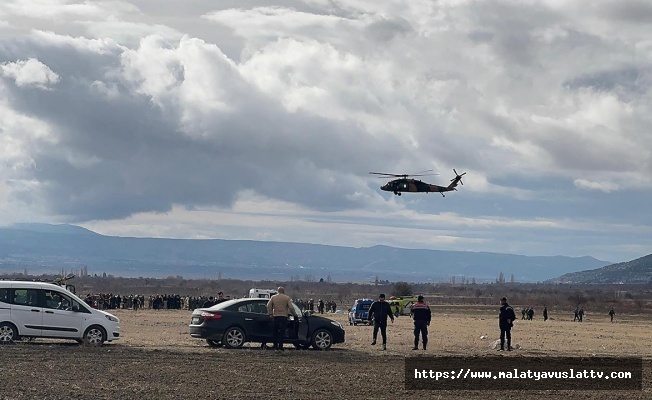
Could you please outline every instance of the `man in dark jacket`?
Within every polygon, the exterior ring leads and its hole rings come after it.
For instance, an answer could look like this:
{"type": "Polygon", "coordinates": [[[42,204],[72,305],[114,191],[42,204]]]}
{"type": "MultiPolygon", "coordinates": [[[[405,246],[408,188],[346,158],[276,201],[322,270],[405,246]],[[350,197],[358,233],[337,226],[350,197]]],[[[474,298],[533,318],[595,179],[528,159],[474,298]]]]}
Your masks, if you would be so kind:
{"type": "Polygon", "coordinates": [[[214,302],[215,305],[223,302],[228,301],[228,300],[224,298],[223,292],[218,292],[218,297],[214,302]]]}
{"type": "Polygon", "coordinates": [[[382,350],[386,350],[386,345],[387,339],[386,335],[387,319],[389,317],[393,324],[394,320],[393,313],[389,304],[385,300],[385,294],[380,294],[378,300],[373,302],[370,307],[368,313],[369,319],[374,319],[373,340],[371,345],[375,345],[376,343],[378,331],[380,328],[382,339],[383,339],[382,350]]]}
{"type": "Polygon", "coordinates": [[[418,296],[418,301],[412,305],[411,312],[414,322],[414,345],[413,350],[418,350],[419,336],[421,334],[423,346],[423,350],[426,350],[428,339],[428,333],[427,326],[429,326],[431,319],[431,311],[428,305],[424,301],[424,297],[421,295],[418,296]]]}
{"type": "Polygon", "coordinates": [[[507,350],[510,351],[512,350],[511,343],[511,330],[514,321],[516,317],[514,311],[511,306],[508,305],[507,300],[504,296],[501,300],[501,306],[499,316],[500,340],[500,351],[506,350],[504,349],[505,342],[505,336],[507,339],[507,350]]]}

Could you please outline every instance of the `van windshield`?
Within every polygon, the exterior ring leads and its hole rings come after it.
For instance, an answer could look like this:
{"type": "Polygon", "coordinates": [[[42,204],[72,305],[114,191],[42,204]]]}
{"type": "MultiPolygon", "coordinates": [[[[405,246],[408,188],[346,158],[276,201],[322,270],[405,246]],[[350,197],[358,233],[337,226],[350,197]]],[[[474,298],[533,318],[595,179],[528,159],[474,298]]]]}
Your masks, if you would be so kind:
{"type": "Polygon", "coordinates": [[[358,304],[358,309],[363,310],[369,310],[371,304],[365,303],[361,303],[363,304],[358,304]]]}

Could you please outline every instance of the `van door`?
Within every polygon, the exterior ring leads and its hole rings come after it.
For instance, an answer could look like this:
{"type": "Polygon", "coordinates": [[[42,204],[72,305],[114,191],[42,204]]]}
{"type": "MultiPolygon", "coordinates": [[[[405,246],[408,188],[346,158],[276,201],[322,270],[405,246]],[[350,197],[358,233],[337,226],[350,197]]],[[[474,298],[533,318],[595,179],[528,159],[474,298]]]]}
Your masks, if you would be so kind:
{"type": "Polygon", "coordinates": [[[10,294],[10,310],[11,318],[17,325],[19,331],[19,335],[24,336],[33,336],[37,337],[42,335],[42,328],[43,313],[38,301],[38,289],[31,289],[21,288],[20,286],[14,285],[10,294]]]}
{"type": "Polygon", "coordinates": [[[47,289],[43,289],[39,291],[41,303],[43,306],[43,322],[42,326],[43,336],[62,338],[81,338],[82,335],[81,328],[86,315],[80,311],[80,307],[79,303],[63,292],[57,290],[47,289]]]}

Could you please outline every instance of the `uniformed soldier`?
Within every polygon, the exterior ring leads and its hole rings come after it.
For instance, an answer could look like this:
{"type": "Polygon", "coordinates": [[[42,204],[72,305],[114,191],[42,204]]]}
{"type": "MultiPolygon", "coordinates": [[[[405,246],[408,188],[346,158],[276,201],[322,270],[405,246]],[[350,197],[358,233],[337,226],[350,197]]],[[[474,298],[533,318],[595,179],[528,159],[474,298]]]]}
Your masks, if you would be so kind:
{"type": "Polygon", "coordinates": [[[428,305],[424,301],[424,297],[419,294],[417,302],[412,305],[411,312],[414,322],[414,345],[413,350],[418,350],[419,336],[421,334],[423,346],[423,350],[426,350],[428,339],[428,332],[427,327],[429,326],[431,319],[431,311],[428,305]]]}

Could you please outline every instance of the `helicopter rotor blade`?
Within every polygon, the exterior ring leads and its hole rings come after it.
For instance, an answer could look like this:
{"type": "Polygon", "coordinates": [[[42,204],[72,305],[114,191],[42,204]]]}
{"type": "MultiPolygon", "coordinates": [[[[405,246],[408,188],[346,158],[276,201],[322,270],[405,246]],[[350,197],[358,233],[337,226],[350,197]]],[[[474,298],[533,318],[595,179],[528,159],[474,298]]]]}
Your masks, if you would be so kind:
{"type": "Polygon", "coordinates": [[[393,177],[404,177],[409,175],[403,174],[399,174],[385,173],[373,172],[369,172],[369,174],[378,175],[381,177],[386,177],[384,178],[393,177]]]}
{"type": "Polygon", "coordinates": [[[394,177],[401,178],[414,177],[427,176],[440,175],[437,173],[433,173],[431,168],[430,170],[423,171],[413,174],[404,174],[386,173],[374,172],[370,172],[368,173],[374,175],[378,175],[381,177],[387,177],[385,178],[394,177]]]}
{"type": "Polygon", "coordinates": [[[435,173],[433,169],[428,169],[430,170],[426,170],[414,173],[415,174],[410,174],[407,176],[432,176],[439,175],[439,173],[435,173]]]}

